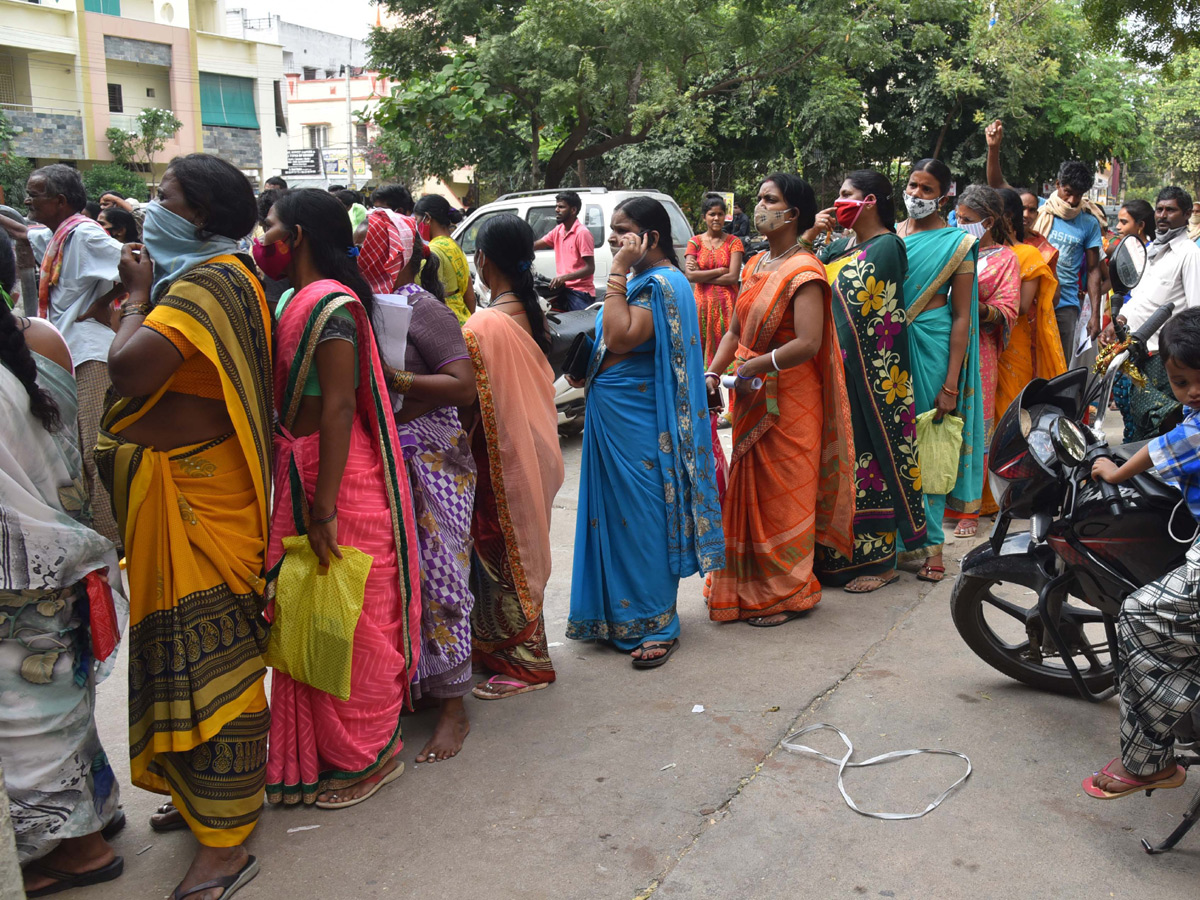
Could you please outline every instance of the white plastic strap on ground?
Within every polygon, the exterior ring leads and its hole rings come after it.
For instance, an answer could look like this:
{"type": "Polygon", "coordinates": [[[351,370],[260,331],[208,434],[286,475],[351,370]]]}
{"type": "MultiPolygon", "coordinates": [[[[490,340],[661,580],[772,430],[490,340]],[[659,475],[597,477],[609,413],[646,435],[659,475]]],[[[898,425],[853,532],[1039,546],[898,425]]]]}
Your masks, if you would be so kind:
{"type": "Polygon", "coordinates": [[[785,737],[781,744],[784,749],[797,754],[814,757],[838,766],[838,788],[846,804],[854,811],[864,816],[886,820],[903,820],[920,818],[937,808],[950,794],[970,777],[972,770],[971,762],[965,754],[947,749],[915,749],[891,751],[860,762],[849,762],[853,752],[853,745],[846,734],[834,726],[823,723],[815,723],[785,737]],[[859,808],[844,787],[843,774],[846,768],[861,768],[893,761],[921,754],[934,754],[958,757],[966,762],[966,772],[937,797],[922,812],[908,813],[869,812],[859,808]],[[793,739],[818,730],[832,730],[839,736],[847,748],[844,756],[840,759],[835,759],[803,744],[794,743],[793,739]]]}

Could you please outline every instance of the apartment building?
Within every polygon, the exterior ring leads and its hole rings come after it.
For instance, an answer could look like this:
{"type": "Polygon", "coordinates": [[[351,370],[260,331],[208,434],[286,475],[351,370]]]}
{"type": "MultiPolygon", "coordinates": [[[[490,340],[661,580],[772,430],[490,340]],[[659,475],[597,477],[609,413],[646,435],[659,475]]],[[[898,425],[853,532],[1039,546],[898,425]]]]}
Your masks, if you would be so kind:
{"type": "Polygon", "coordinates": [[[15,128],[14,150],[41,165],[60,161],[83,168],[112,159],[104,133],[110,126],[132,129],[140,109],[169,107],[184,125],[159,157],[165,162],[175,155],[201,151],[216,153],[239,167],[256,183],[285,166],[288,142],[282,48],[275,42],[227,32],[224,0],[0,0],[0,108],[15,128]]]}

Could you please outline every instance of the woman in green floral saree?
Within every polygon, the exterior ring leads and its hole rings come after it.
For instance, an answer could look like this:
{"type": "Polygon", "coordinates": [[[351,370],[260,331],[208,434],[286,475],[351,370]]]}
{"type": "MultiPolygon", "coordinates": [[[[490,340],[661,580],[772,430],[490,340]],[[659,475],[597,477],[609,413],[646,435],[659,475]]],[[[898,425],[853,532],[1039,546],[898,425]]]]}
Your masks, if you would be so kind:
{"type": "MultiPolygon", "coordinates": [[[[832,309],[845,364],[852,419],[857,488],[853,554],[849,558],[825,546],[818,546],[817,571],[823,585],[843,586],[849,593],[868,593],[896,581],[897,533],[905,544],[922,542],[926,532],[916,441],[915,420],[903,287],[907,266],[904,242],[894,234],[891,184],[883,175],[867,169],[849,174],[833,209],[838,223],[852,234],[830,245],[822,256],[832,288],[832,309]]],[[[829,226],[829,210],[818,216],[817,228],[829,226]]]]}

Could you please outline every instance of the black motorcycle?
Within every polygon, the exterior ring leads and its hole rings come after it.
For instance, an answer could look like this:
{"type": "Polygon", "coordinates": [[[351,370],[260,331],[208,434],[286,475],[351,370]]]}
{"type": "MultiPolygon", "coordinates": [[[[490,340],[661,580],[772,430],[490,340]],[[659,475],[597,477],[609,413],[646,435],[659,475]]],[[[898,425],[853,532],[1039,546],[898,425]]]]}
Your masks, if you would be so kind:
{"type": "MultiPolygon", "coordinates": [[[[978,656],[997,670],[1031,687],[1100,702],[1115,695],[1119,664],[1116,621],[1125,597],[1181,565],[1200,531],[1179,491],[1148,471],[1118,486],[1091,479],[1092,464],[1104,456],[1122,464],[1143,446],[1145,442],[1110,448],[1101,427],[1114,380],[1126,359],[1144,359],[1144,342],[1166,322],[1174,309],[1168,303],[1131,336],[1117,335],[1128,347],[1115,355],[1101,373],[1077,368],[1051,380],[1034,379],[1003,415],[993,434],[988,465],[991,491],[1000,509],[991,538],[965,556],[950,601],[957,632],[978,656]]],[[[1142,841],[1147,853],[1168,850],[1200,819],[1200,793],[1196,794],[1176,831],[1158,846],[1142,841]]],[[[1191,743],[1200,714],[1176,728],[1178,738],[1191,743]]],[[[1135,284],[1144,269],[1144,249],[1140,268],[1126,262],[1124,284],[1135,284]]],[[[1179,758],[1185,767],[1200,760],[1190,755],[1179,758]]]]}

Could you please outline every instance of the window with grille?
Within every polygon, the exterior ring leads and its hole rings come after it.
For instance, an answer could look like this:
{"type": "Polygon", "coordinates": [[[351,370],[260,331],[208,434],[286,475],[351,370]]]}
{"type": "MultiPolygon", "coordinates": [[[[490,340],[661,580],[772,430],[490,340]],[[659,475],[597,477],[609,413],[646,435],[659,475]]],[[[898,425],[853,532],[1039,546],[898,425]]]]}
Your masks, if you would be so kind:
{"type": "Polygon", "coordinates": [[[368,130],[366,124],[355,124],[355,144],[360,147],[365,147],[368,142],[368,130]]]}
{"type": "Polygon", "coordinates": [[[107,85],[109,112],[123,113],[123,104],[122,85],[110,83],[107,85]]]}
{"type": "Polygon", "coordinates": [[[0,55],[0,106],[9,105],[15,105],[17,101],[16,94],[13,61],[11,56],[0,55]]]}
{"type": "Polygon", "coordinates": [[[307,141],[307,147],[313,149],[322,148],[326,146],[328,141],[328,125],[309,125],[305,127],[307,141]]]}

